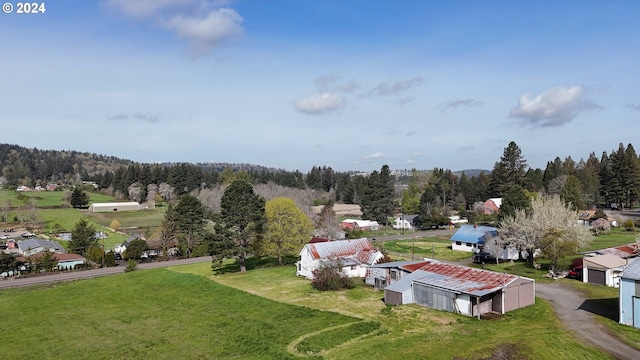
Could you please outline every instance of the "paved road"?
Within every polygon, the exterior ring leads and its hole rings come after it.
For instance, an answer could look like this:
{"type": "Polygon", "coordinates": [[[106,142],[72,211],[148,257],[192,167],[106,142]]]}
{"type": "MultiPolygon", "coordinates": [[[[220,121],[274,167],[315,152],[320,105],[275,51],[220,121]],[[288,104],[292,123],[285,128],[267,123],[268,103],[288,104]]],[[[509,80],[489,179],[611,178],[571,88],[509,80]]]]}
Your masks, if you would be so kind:
{"type": "Polygon", "coordinates": [[[608,309],[596,309],[593,305],[588,303],[581,293],[572,288],[569,284],[557,283],[546,284],[536,283],[536,296],[546,300],[551,303],[560,321],[565,324],[573,334],[585,343],[595,346],[609,353],[616,358],[625,360],[640,359],[640,351],[637,350],[622,342],[608,332],[606,328],[595,320],[594,315],[591,311],[599,313],[603,310],[605,311],[608,309]]]}
{"type": "MultiPolygon", "coordinates": [[[[29,286],[41,284],[92,278],[116,274],[124,272],[125,266],[112,267],[97,269],[82,271],[70,272],[66,272],[55,274],[49,274],[40,276],[3,280],[0,281],[0,289],[12,288],[29,286]]],[[[185,259],[148,263],[143,263],[137,265],[138,269],[146,269],[206,262],[212,262],[212,257],[199,257],[195,258],[185,259]]]]}

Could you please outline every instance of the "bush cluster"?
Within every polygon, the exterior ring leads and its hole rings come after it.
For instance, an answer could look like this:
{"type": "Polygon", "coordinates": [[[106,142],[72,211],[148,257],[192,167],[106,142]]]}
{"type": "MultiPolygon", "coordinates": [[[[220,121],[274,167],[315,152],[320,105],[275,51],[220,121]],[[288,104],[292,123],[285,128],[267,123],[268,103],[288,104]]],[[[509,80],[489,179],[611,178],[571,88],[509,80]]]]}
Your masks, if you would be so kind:
{"type": "Polygon", "coordinates": [[[346,289],[350,289],[355,287],[354,281],[345,275],[341,270],[341,266],[339,262],[326,262],[317,269],[313,271],[313,276],[314,278],[311,284],[314,289],[321,291],[325,291],[346,289]]]}

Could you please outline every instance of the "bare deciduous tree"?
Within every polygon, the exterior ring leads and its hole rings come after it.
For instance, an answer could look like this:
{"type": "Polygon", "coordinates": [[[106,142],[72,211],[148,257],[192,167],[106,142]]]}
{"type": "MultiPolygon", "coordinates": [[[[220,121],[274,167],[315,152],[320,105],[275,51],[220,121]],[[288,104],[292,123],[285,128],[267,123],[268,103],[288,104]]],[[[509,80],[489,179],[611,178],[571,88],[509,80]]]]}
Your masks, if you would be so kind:
{"type": "Polygon", "coordinates": [[[136,183],[131,184],[128,188],[129,198],[130,200],[135,201],[139,203],[142,201],[142,186],[141,184],[136,182],[136,183]]]}

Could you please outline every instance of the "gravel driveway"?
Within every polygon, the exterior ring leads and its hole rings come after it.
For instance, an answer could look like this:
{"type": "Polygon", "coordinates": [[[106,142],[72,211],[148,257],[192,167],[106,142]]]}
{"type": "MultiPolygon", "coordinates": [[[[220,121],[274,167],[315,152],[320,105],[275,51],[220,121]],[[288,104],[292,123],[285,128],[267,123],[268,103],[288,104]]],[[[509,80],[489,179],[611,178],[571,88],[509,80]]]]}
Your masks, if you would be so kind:
{"type": "Polygon", "coordinates": [[[586,344],[595,346],[609,353],[617,359],[640,359],[640,351],[637,350],[622,342],[610,334],[605,327],[596,321],[594,314],[584,309],[589,307],[585,302],[585,298],[568,284],[559,283],[545,284],[536,283],[536,296],[548,301],[551,303],[560,321],[579,339],[586,344]]]}

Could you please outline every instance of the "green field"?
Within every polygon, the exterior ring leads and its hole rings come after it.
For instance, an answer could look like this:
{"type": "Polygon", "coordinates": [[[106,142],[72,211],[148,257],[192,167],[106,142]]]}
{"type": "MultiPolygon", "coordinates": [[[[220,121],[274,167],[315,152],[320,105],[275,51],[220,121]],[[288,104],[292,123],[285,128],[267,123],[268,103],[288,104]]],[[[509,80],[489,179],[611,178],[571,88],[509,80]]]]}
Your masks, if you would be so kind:
{"type": "MultiPolygon", "coordinates": [[[[66,191],[51,191],[29,192],[22,192],[22,193],[12,190],[0,190],[0,205],[5,204],[8,199],[11,203],[11,207],[19,207],[25,205],[28,198],[36,199],[36,207],[57,207],[68,206],[64,201],[66,191]],[[17,198],[22,195],[25,198],[21,200],[17,198]]],[[[97,193],[88,192],[90,203],[97,202],[106,202],[115,201],[114,197],[97,193]]]]}
{"type": "Polygon", "coordinates": [[[386,307],[380,299],[383,293],[364,286],[340,292],[319,292],[312,289],[307,280],[295,277],[293,266],[279,267],[212,276],[209,263],[141,271],[107,277],[32,288],[0,291],[0,301],[7,308],[20,309],[20,318],[15,325],[21,331],[3,331],[3,358],[126,359],[165,359],[188,358],[213,359],[292,359],[296,358],[355,359],[383,358],[388,359],[481,359],[498,352],[509,352],[519,359],[609,358],[598,351],[581,345],[559,326],[549,305],[539,301],[533,306],[513,312],[498,320],[481,320],[416,306],[386,307]]]}
{"type": "Polygon", "coordinates": [[[638,231],[627,231],[621,227],[613,228],[607,233],[602,233],[599,235],[594,237],[590,244],[580,251],[587,251],[606,248],[633,243],[638,235],[638,231]]]}
{"type": "Polygon", "coordinates": [[[446,237],[423,237],[411,240],[400,240],[386,241],[380,244],[394,257],[405,260],[410,260],[412,252],[415,259],[425,258],[434,258],[438,260],[455,261],[467,259],[471,259],[472,253],[461,251],[455,251],[451,249],[451,241],[446,237]]]}

